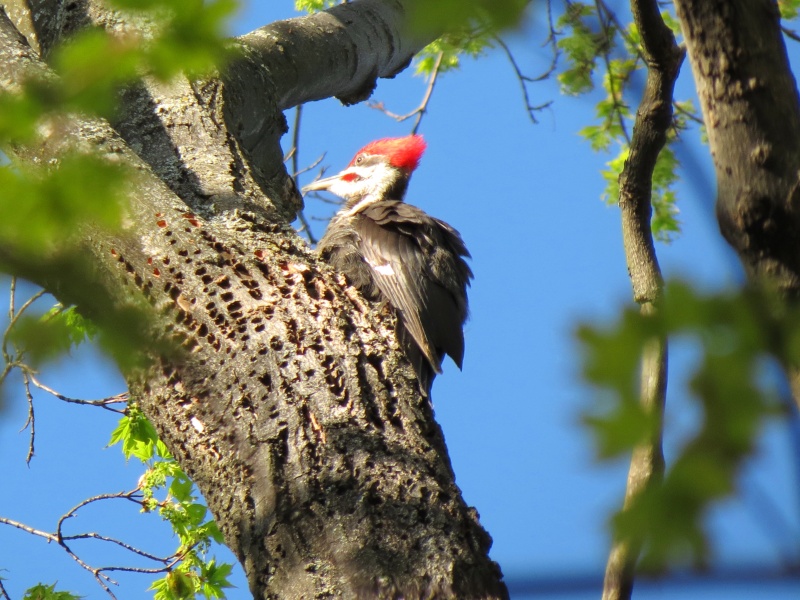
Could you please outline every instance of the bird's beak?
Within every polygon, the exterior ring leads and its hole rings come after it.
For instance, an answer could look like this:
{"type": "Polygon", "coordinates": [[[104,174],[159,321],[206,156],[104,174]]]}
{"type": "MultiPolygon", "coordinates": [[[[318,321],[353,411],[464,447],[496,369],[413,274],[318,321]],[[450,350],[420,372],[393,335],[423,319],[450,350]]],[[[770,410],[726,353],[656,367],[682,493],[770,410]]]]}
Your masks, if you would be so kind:
{"type": "Polygon", "coordinates": [[[307,193],[311,191],[316,191],[327,190],[334,183],[340,179],[340,175],[334,176],[317,180],[303,187],[301,191],[304,193],[307,193]]]}

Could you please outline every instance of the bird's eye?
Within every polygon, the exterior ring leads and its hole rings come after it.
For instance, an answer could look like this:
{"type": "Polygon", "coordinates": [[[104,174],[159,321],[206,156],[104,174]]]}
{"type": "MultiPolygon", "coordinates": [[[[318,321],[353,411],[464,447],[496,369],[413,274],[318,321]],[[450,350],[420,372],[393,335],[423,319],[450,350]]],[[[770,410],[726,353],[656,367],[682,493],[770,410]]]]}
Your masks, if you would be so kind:
{"type": "Polygon", "coordinates": [[[358,165],[362,164],[365,158],[364,155],[360,155],[356,157],[355,164],[358,165]]]}

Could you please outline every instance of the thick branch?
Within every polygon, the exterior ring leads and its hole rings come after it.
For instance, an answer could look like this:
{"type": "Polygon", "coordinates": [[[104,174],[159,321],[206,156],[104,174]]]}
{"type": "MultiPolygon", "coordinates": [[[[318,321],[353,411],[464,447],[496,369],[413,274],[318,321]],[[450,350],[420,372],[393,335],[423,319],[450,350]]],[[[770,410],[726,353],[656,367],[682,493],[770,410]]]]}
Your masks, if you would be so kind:
{"type": "Polygon", "coordinates": [[[436,36],[419,37],[410,34],[407,21],[407,0],[359,0],[338,5],[329,10],[312,15],[273,23],[237,39],[245,49],[248,62],[242,73],[250,82],[257,73],[256,81],[265,80],[261,74],[267,72],[271,81],[279,83],[276,97],[278,109],[283,110],[305,102],[336,96],[346,105],[366,100],[371,94],[379,78],[392,77],[407,67],[413,56],[436,36]]]}
{"type": "MultiPolygon", "coordinates": [[[[764,280],[783,291],[788,299],[797,300],[800,296],[800,132],[800,101],[781,32],[778,8],[774,0],[676,0],[676,6],[686,41],[716,170],[717,188],[716,212],[721,231],[735,250],[752,280],[764,280]]],[[[800,371],[793,356],[787,360],[795,401],[800,405],[800,371]]]]}
{"type": "MultiPolygon", "coordinates": [[[[630,153],[620,178],[620,203],[625,252],[635,300],[640,303],[643,314],[652,314],[658,309],[663,291],[663,282],[655,251],[650,225],[652,177],[658,155],[664,146],[672,119],[672,105],[673,89],[683,58],[671,32],[663,21],[656,0],[634,0],[632,4],[634,18],[642,37],[643,53],[648,65],[648,74],[643,97],[638,110],[630,146],[630,153]]],[[[665,402],[667,374],[667,343],[665,338],[653,338],[644,345],[642,358],[641,401],[644,409],[661,421],[665,402]]],[[[606,567],[603,600],[622,600],[630,598],[633,587],[635,567],[640,551],[640,541],[631,539],[616,539],[606,567]]],[[[631,460],[624,505],[628,506],[635,496],[647,486],[659,480],[663,472],[663,457],[660,425],[654,438],[635,448],[631,460]]]]}
{"type": "Polygon", "coordinates": [[[800,167],[800,105],[795,82],[790,70],[781,30],[777,4],[772,0],[678,0],[676,4],[687,46],[706,125],[717,178],[717,213],[722,233],[737,251],[750,276],[768,278],[792,296],[800,295],[800,205],[798,191],[798,171],[800,167]]]}

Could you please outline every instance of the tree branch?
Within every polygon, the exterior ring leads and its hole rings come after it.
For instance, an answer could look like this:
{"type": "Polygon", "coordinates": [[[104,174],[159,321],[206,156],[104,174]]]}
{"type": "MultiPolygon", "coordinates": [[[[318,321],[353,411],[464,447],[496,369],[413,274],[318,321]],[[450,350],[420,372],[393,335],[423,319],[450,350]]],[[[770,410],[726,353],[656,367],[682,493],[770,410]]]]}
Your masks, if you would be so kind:
{"type": "MultiPolygon", "coordinates": [[[[716,216],[723,236],[736,251],[751,281],[777,288],[788,301],[797,302],[800,297],[800,179],[800,98],[789,63],[777,4],[771,0],[676,0],[675,5],[685,38],[715,166],[717,187],[716,216]]],[[[784,356],[784,360],[796,405],[800,408],[800,367],[797,356],[784,356]]]]}
{"type": "Polygon", "coordinates": [[[369,107],[375,109],[379,110],[389,117],[398,122],[402,122],[412,117],[416,117],[414,124],[410,133],[415,135],[418,131],[423,117],[427,111],[427,107],[431,98],[439,73],[443,56],[443,52],[439,52],[436,59],[431,72],[426,90],[420,103],[415,109],[403,115],[396,114],[386,109],[382,102],[372,102],[368,103],[369,107]]]}
{"type": "Polygon", "coordinates": [[[124,414],[126,410],[113,408],[111,405],[116,404],[127,404],[129,397],[129,392],[123,392],[109,397],[96,400],[89,400],[67,397],[39,381],[32,373],[29,373],[30,382],[38,388],[50,394],[61,401],[68,403],[92,406],[96,406],[118,414],[124,414]]]}
{"type": "Polygon", "coordinates": [[[392,77],[407,67],[413,56],[436,36],[431,33],[424,37],[410,36],[407,19],[407,0],[356,0],[307,16],[275,22],[236,39],[245,50],[246,62],[239,66],[239,75],[253,77],[250,81],[257,86],[268,83],[263,74],[268,73],[270,82],[279,82],[277,93],[277,109],[284,110],[306,102],[335,96],[345,104],[353,104],[368,98],[376,84],[377,78],[392,77]],[[302,62],[303,68],[297,69],[298,61],[302,62]]]}
{"type": "Polygon", "coordinates": [[[65,521],[76,515],[77,511],[86,505],[100,501],[116,499],[125,499],[142,506],[139,488],[130,491],[98,495],[84,500],[60,517],[54,533],[39,530],[20,522],[0,516],[0,524],[8,525],[35,536],[41,537],[59,546],[81,567],[91,573],[97,582],[111,598],[116,598],[109,586],[118,584],[104,572],[113,571],[132,572],[152,574],[162,573],[169,570],[181,561],[185,552],[167,557],[160,557],[119,540],[93,532],[88,532],[70,535],[64,535],[62,529],[65,521]],[[70,546],[67,542],[84,539],[92,539],[111,543],[141,557],[162,564],[155,568],[119,566],[94,567],[85,562],[70,546]]]}
{"type": "MultiPolygon", "coordinates": [[[[642,314],[651,315],[657,311],[662,299],[663,282],[655,251],[650,222],[652,211],[650,202],[653,172],[658,155],[665,143],[672,120],[673,89],[684,55],[675,42],[673,35],[662,19],[655,0],[632,0],[633,16],[641,34],[644,55],[648,66],[648,74],[643,97],[637,113],[630,145],[630,153],[620,178],[620,204],[625,252],[634,298],[641,306],[642,314]]],[[[657,337],[648,341],[643,348],[641,371],[641,403],[647,412],[656,416],[659,426],[652,439],[634,449],[629,470],[624,506],[628,506],[634,497],[647,486],[659,481],[663,473],[663,455],[661,445],[661,425],[666,393],[667,361],[667,342],[665,338],[657,337]]],[[[615,539],[606,568],[603,595],[603,600],[625,600],[631,597],[635,568],[640,550],[640,541],[633,539],[615,539]]]]}

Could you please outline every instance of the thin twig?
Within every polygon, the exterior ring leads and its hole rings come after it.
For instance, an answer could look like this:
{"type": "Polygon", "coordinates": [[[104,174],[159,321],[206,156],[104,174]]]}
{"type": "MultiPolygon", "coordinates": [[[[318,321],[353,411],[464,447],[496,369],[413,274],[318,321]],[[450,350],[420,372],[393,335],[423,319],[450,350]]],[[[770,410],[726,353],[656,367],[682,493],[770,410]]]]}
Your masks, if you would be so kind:
{"type": "Polygon", "coordinates": [[[433,67],[431,73],[426,90],[420,103],[414,110],[404,115],[398,115],[386,109],[382,102],[372,102],[368,103],[369,107],[380,111],[398,122],[402,122],[412,117],[416,117],[415,123],[411,130],[411,134],[415,134],[418,132],[422,118],[427,111],[427,107],[430,101],[438,76],[440,70],[444,52],[440,52],[437,56],[433,67]]]}
{"type": "Polygon", "coordinates": [[[22,372],[25,394],[28,405],[28,415],[25,423],[21,431],[30,426],[29,444],[26,459],[26,464],[29,466],[34,454],[35,434],[35,415],[33,398],[30,387],[30,379],[27,370],[22,369],[22,372]]]}
{"type": "Polygon", "coordinates": [[[673,102],[673,109],[677,111],[691,120],[701,125],[705,124],[704,123],[703,119],[693,112],[686,109],[677,102],[673,102]]]}
{"type": "Polygon", "coordinates": [[[96,400],[90,400],[78,399],[65,396],[39,381],[35,376],[29,373],[30,382],[35,386],[62,401],[75,404],[84,405],[96,406],[115,413],[124,414],[125,410],[113,408],[111,405],[116,404],[127,404],[129,397],[129,393],[125,392],[109,397],[96,400]]]}
{"type": "Polygon", "coordinates": [[[319,157],[312,163],[306,167],[294,173],[295,178],[296,177],[307,172],[312,170],[318,166],[324,159],[327,154],[324,153],[319,157]]]}
{"type": "Polygon", "coordinates": [[[630,145],[630,138],[622,111],[625,106],[621,90],[617,90],[612,73],[610,58],[610,46],[613,34],[613,30],[617,30],[616,26],[612,27],[609,15],[611,12],[602,0],[595,0],[595,5],[598,18],[606,45],[602,52],[602,56],[608,77],[609,87],[609,92],[614,104],[613,113],[617,116],[618,123],[628,145],[630,145]]]}
{"type": "MultiPolygon", "coordinates": [[[[302,103],[295,108],[295,117],[293,131],[292,149],[290,152],[290,156],[292,163],[292,171],[295,178],[300,174],[298,157],[299,153],[299,136],[302,113],[302,103]]],[[[316,245],[317,241],[306,218],[303,209],[296,214],[302,225],[300,232],[304,232],[311,245],[316,245]]]]}
{"type": "Polygon", "coordinates": [[[494,37],[495,40],[504,52],[515,73],[521,88],[526,110],[530,119],[534,124],[538,124],[535,113],[548,107],[552,104],[552,100],[540,105],[532,105],[530,99],[527,87],[527,83],[541,81],[550,75],[554,71],[556,63],[556,57],[554,57],[553,62],[547,71],[536,78],[534,78],[524,75],[510,49],[504,41],[499,37],[494,37]]]}
{"type": "Polygon", "coordinates": [[[10,303],[9,316],[9,324],[6,330],[10,330],[19,319],[32,304],[47,293],[45,290],[40,290],[31,296],[20,308],[16,313],[13,312],[14,308],[13,299],[13,286],[12,289],[12,299],[10,303]]]}
{"type": "Polygon", "coordinates": [[[781,28],[782,33],[794,41],[800,42],[800,35],[797,34],[797,32],[787,27],[782,25],[781,28]]]}
{"type": "Polygon", "coordinates": [[[68,519],[72,518],[78,510],[88,505],[98,501],[112,499],[126,499],[142,506],[142,501],[137,497],[140,493],[138,488],[129,491],[97,495],[83,500],[73,507],[63,515],[62,515],[57,524],[56,530],[56,534],[59,540],[63,539],[62,530],[64,522],[68,519]]]}
{"type": "MultiPolygon", "coordinates": [[[[62,541],[70,541],[86,539],[94,539],[111,543],[119,546],[131,552],[153,561],[166,564],[173,560],[175,555],[166,558],[157,556],[149,553],[120,540],[92,532],[77,534],[62,537],[62,541]]],[[[104,568],[103,570],[111,570],[111,568],[104,568]]]]}
{"type": "Polygon", "coordinates": [[[56,535],[36,529],[25,524],[5,517],[0,517],[0,524],[5,524],[16,528],[36,536],[44,538],[50,542],[59,543],[56,535]]]}
{"type": "Polygon", "coordinates": [[[0,523],[13,527],[42,538],[59,546],[80,566],[91,573],[97,582],[112,599],[117,599],[109,586],[119,584],[105,573],[115,571],[154,574],[166,572],[170,570],[183,559],[194,546],[167,557],[161,557],[145,551],[117,539],[91,532],[68,535],[63,535],[63,527],[66,521],[75,516],[78,510],[92,503],[103,500],[124,499],[142,506],[141,491],[137,488],[129,491],[114,493],[102,494],[83,500],[61,516],[57,524],[55,534],[39,530],[20,522],[0,516],[0,523]],[[125,549],[134,554],[161,564],[161,566],[153,568],[139,567],[115,566],[93,567],[88,564],[75,553],[68,543],[74,541],[84,539],[94,539],[114,544],[125,549]]]}
{"type": "Polygon", "coordinates": [[[5,600],[11,600],[11,599],[4,587],[2,582],[2,578],[0,578],[0,598],[4,599],[5,600]]]}

